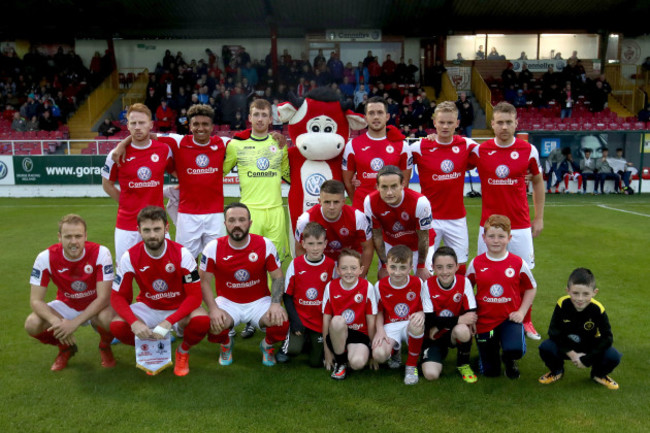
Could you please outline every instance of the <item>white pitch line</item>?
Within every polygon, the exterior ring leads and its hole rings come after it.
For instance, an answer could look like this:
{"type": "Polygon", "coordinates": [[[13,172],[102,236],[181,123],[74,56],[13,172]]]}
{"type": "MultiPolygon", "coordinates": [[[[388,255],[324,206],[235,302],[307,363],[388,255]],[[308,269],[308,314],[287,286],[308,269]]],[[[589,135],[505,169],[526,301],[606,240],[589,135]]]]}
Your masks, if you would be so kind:
{"type": "Polygon", "coordinates": [[[603,204],[599,204],[598,207],[621,212],[650,218],[650,214],[645,214],[632,211],[625,210],[612,207],[603,204]]]}

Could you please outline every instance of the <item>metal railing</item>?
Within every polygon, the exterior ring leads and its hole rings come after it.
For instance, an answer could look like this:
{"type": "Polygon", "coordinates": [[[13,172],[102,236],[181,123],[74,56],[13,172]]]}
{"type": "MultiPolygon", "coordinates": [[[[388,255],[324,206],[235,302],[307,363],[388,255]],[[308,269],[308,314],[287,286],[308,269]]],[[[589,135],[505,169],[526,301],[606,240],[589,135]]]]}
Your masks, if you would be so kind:
{"type": "Polygon", "coordinates": [[[642,74],[639,67],[633,65],[607,64],[604,69],[607,80],[612,87],[612,95],[627,109],[635,115],[644,107],[646,96],[642,89],[646,83],[647,74],[642,74]]]}
{"type": "Polygon", "coordinates": [[[486,121],[486,127],[489,127],[492,117],[492,112],[493,108],[491,103],[492,97],[490,89],[477,68],[473,67],[472,71],[471,90],[479,104],[485,113],[486,121]]]}

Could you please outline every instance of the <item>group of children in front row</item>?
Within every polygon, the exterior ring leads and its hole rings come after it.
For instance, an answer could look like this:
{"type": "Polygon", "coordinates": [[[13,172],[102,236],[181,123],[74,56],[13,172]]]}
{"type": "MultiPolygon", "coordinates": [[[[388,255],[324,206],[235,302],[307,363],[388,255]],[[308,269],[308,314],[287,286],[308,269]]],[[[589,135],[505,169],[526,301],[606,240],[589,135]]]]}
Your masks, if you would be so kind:
{"type": "MultiPolygon", "coordinates": [[[[401,364],[401,344],[406,343],[408,352],[404,382],[411,385],[418,382],[418,362],[421,356],[421,371],[426,379],[435,380],[440,376],[449,348],[457,348],[457,368],[465,382],[474,383],[477,377],[469,364],[472,335],[476,338],[480,361],[480,370],[484,376],[500,376],[502,362],[508,378],[517,379],[520,375],[517,363],[526,351],[522,322],[535,297],[536,283],[526,263],[519,257],[507,251],[511,230],[509,218],[493,214],[486,222],[484,237],[488,251],[472,260],[465,276],[456,273],[459,268],[454,250],[448,247],[440,247],[433,255],[434,276],[424,282],[411,274],[413,260],[411,249],[401,245],[390,248],[385,265],[389,274],[374,285],[359,277],[363,274],[360,253],[349,249],[343,249],[336,264],[322,253],[327,243],[325,229],[317,223],[309,223],[303,233],[302,243],[306,253],[293,261],[288,268],[284,300],[291,322],[289,336],[277,357],[279,362],[288,362],[289,356],[299,354],[309,341],[310,365],[321,367],[323,360],[333,379],[344,380],[351,370],[363,369],[368,362],[376,370],[379,363],[387,363],[390,368],[397,369],[401,364]],[[335,268],[337,278],[331,280],[335,268]]],[[[578,368],[591,367],[591,379],[611,389],[618,389],[618,384],[608,376],[620,361],[621,355],[612,345],[613,337],[605,309],[594,297],[597,292],[594,276],[589,269],[579,268],[572,272],[567,283],[568,295],[559,299],[551,320],[548,339],[539,345],[540,356],[550,371],[538,379],[541,384],[549,384],[563,378],[565,360],[569,359],[578,368]]]]}

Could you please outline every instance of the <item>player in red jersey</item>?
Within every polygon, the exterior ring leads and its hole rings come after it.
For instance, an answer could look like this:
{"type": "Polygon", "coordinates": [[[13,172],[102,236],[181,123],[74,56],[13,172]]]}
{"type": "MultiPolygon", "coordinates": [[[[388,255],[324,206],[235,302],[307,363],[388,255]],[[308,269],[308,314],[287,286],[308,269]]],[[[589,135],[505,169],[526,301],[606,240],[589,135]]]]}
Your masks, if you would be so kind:
{"type": "Polygon", "coordinates": [[[423,289],[422,280],[409,274],[412,268],[413,253],[409,248],[403,245],[395,245],[387,254],[387,269],[389,276],[382,279],[375,285],[379,305],[376,321],[376,331],[372,346],[372,358],[379,363],[388,362],[389,367],[393,369],[399,368],[401,364],[401,343],[406,341],[408,353],[406,364],[404,383],[411,386],[419,381],[418,376],[417,365],[421,351],[424,334],[424,317],[420,295],[423,289]]]}
{"type": "Polygon", "coordinates": [[[469,364],[469,359],[471,348],[471,341],[477,319],[476,308],[476,302],[471,282],[463,275],[458,273],[459,267],[455,252],[451,247],[443,246],[436,250],[433,256],[433,263],[435,278],[428,279],[421,295],[423,307],[426,316],[425,322],[429,338],[425,339],[423,346],[422,373],[427,380],[435,380],[439,378],[443,368],[443,362],[447,355],[449,348],[457,347],[457,369],[466,383],[475,383],[477,378],[469,364]]]}
{"type": "Polygon", "coordinates": [[[173,327],[178,334],[183,334],[183,343],[177,348],[174,372],[177,376],[186,376],[189,372],[189,349],[199,343],[208,332],[209,318],[206,312],[201,306],[201,287],[194,257],[182,245],[165,238],[168,229],[167,216],[163,207],[147,206],[140,211],[137,218],[138,228],[143,241],[130,248],[122,257],[113,285],[111,304],[118,315],[111,324],[111,332],[124,344],[135,345],[134,336],[143,339],[164,339],[173,327]],[[134,279],[139,287],[136,303],[132,304],[134,279]]]}
{"type": "Polygon", "coordinates": [[[110,345],[113,336],[109,333],[110,323],[114,313],[110,306],[110,287],[113,277],[113,265],[110,252],[106,247],[87,241],[86,222],[78,215],[70,214],[63,217],[59,223],[58,236],[59,242],[40,253],[35,260],[30,279],[31,288],[30,301],[32,312],[26,319],[25,328],[28,334],[45,344],[58,346],[59,352],[51,368],[54,372],[66,368],[69,359],[77,351],[76,340],[74,334],[80,326],[91,324],[100,335],[99,347],[101,358],[101,365],[106,368],[114,367],[115,363],[110,345]],[[57,288],[56,300],[46,303],[45,298],[50,279],[57,288]]]}
{"type": "Polygon", "coordinates": [[[126,148],[125,163],[120,167],[113,161],[112,153],[109,153],[102,171],[102,185],[105,192],[119,204],[118,209],[115,233],[115,242],[116,260],[118,267],[122,256],[125,251],[142,240],[137,228],[137,216],[139,211],[146,206],[150,205],[163,207],[163,192],[164,172],[170,170],[171,152],[166,144],[150,139],[150,131],[153,126],[150,110],[143,104],[136,103],[130,106],[127,113],[128,127],[132,137],[132,143],[126,148]],[[119,188],[115,185],[119,182],[119,188]]]}
{"type": "Polygon", "coordinates": [[[459,272],[464,274],[469,252],[469,241],[465,207],[463,202],[465,179],[465,172],[470,168],[468,162],[471,152],[477,145],[472,139],[453,135],[459,124],[457,107],[453,102],[445,101],[437,105],[433,119],[436,130],[436,140],[424,139],[411,145],[410,149],[418,172],[422,194],[428,198],[431,204],[433,220],[432,226],[436,233],[434,250],[437,250],[441,242],[453,248],[460,264],[459,272]]]}
{"type": "MultiPolygon", "coordinates": [[[[543,220],[545,196],[544,182],[537,149],[529,143],[514,136],[517,125],[516,108],[509,103],[501,102],[494,107],[492,123],[496,138],[484,142],[473,151],[473,161],[477,167],[481,181],[482,201],[482,213],[479,232],[477,255],[483,254],[487,249],[483,241],[484,223],[490,215],[497,214],[506,216],[510,219],[512,227],[512,240],[508,246],[508,250],[525,260],[530,270],[535,267],[534,256],[533,238],[538,236],[543,229],[543,220]],[[527,185],[525,179],[528,174],[532,174],[533,196],[535,215],[531,222],[527,197],[527,185]]],[[[524,325],[527,337],[537,340],[541,338],[535,329],[528,312],[524,325]]]]}
{"type": "Polygon", "coordinates": [[[476,338],[482,365],[483,375],[488,376],[498,376],[501,370],[500,353],[505,367],[506,376],[512,379],[518,378],[520,374],[516,361],[525,354],[526,346],[522,323],[526,314],[533,302],[536,292],[536,283],[525,261],[506,249],[511,238],[511,224],[507,217],[500,215],[492,215],[485,222],[484,240],[488,251],[473,259],[468,267],[467,277],[476,287],[476,298],[478,309],[478,317],[476,325],[476,338]]]}
{"type": "Polygon", "coordinates": [[[328,370],[332,368],[331,378],[338,380],[346,379],[348,365],[354,370],[360,370],[365,366],[369,359],[372,340],[375,334],[375,322],[377,311],[377,304],[376,293],[371,283],[359,277],[363,272],[360,253],[350,249],[343,249],[339,257],[337,271],[340,277],[331,281],[326,287],[323,299],[323,335],[328,349],[333,353],[334,365],[325,364],[328,370]]]}
{"type": "Polygon", "coordinates": [[[342,182],[335,180],[328,180],[321,185],[319,197],[319,203],[301,215],[297,220],[295,236],[296,243],[295,248],[297,256],[306,253],[301,244],[301,240],[305,226],[310,222],[316,222],[325,228],[327,235],[327,245],[324,253],[330,258],[336,261],[340,252],[344,248],[350,248],[362,254],[362,264],[364,271],[361,278],[364,278],[371,263],[374,251],[372,239],[372,231],[369,221],[362,212],[345,203],[345,188],[342,182]]]}
{"type": "Polygon", "coordinates": [[[288,315],[281,305],[284,284],[284,280],[277,251],[272,241],[262,236],[249,233],[252,222],[248,207],[241,203],[232,203],[225,207],[225,224],[228,235],[212,241],[203,250],[200,265],[203,298],[208,307],[210,322],[208,341],[221,344],[220,365],[228,365],[232,363],[233,338],[229,336],[229,330],[241,323],[249,322],[259,329],[266,329],[266,337],[260,343],[264,366],[272,366],[276,363],[273,344],[284,340],[289,328],[288,315]],[[271,296],[269,296],[267,273],[272,278],[271,296]],[[217,299],[213,296],[212,287],[216,282],[217,299]]]}
{"type": "Polygon", "coordinates": [[[410,179],[412,163],[407,143],[402,134],[393,127],[387,128],[387,123],[390,117],[386,101],[380,97],[372,97],[367,102],[365,109],[365,115],[368,125],[367,133],[354,138],[347,143],[344,152],[342,167],[343,171],[342,175],[345,186],[354,208],[363,211],[363,203],[366,196],[375,190],[377,173],[383,166],[392,165],[399,167],[402,171],[405,179],[410,179]],[[358,186],[352,181],[355,176],[358,186]]]}
{"type": "MultiPolygon", "coordinates": [[[[302,232],[301,248],[306,252],[291,262],[286,272],[285,283],[284,303],[290,319],[290,331],[281,350],[276,356],[279,363],[288,361],[288,355],[294,356],[301,353],[306,343],[310,344],[309,357],[309,363],[311,367],[322,367],[325,353],[322,336],[322,324],[323,320],[322,303],[325,287],[334,276],[335,261],[324,254],[327,243],[327,232],[318,222],[308,222],[302,232]]],[[[325,361],[331,365],[333,358],[328,349],[325,361]]]]}
{"type": "Polygon", "coordinates": [[[373,241],[381,266],[378,276],[379,280],[388,275],[384,266],[387,262],[386,254],[393,245],[401,244],[409,247],[413,252],[413,262],[415,275],[424,280],[430,278],[430,260],[433,250],[429,248],[433,243],[435,232],[431,228],[431,205],[425,196],[412,190],[403,188],[405,180],[401,171],[396,166],[386,166],[380,170],[377,176],[377,190],[366,197],[364,203],[364,212],[373,223],[373,241]]]}

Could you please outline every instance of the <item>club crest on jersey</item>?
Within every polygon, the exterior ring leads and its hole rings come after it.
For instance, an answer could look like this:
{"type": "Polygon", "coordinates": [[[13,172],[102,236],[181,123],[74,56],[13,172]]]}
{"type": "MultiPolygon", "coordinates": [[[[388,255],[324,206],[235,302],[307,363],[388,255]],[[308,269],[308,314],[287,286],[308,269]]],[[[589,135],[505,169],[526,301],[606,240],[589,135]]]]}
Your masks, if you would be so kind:
{"type": "Polygon", "coordinates": [[[457,146],[453,146],[452,149],[453,153],[454,153],[458,154],[460,151],[459,147],[457,146]]]}
{"type": "Polygon", "coordinates": [[[453,161],[452,161],[448,159],[442,161],[440,167],[442,172],[443,171],[445,173],[449,173],[453,171],[454,167],[454,165],[453,161]]]}
{"type": "Polygon", "coordinates": [[[401,219],[405,221],[408,221],[410,218],[409,214],[405,211],[404,210],[401,214],[401,219]]]}
{"type": "Polygon", "coordinates": [[[257,159],[256,165],[258,169],[263,171],[269,169],[270,165],[270,163],[269,159],[265,157],[262,157],[257,159]]]}
{"type": "Polygon", "coordinates": [[[370,163],[370,167],[375,171],[379,171],[380,169],[384,167],[384,161],[380,158],[373,158],[370,163]]]}
{"type": "Polygon", "coordinates": [[[416,297],[416,293],[412,291],[409,291],[406,296],[407,300],[411,301],[415,299],[416,297]]]}
{"type": "Polygon", "coordinates": [[[84,272],[87,274],[91,274],[93,271],[93,266],[89,264],[86,264],[84,267],[84,272]]]}
{"type": "Polygon", "coordinates": [[[305,294],[306,296],[309,300],[313,300],[317,298],[318,296],[318,290],[314,288],[309,288],[306,292],[305,294]]]}
{"type": "Polygon", "coordinates": [[[321,173],[315,173],[308,176],[304,184],[306,192],[313,196],[319,196],[320,192],[320,188],[323,183],[327,180],[321,173]]]}
{"type": "Polygon", "coordinates": [[[357,293],[354,297],[354,301],[357,303],[361,303],[363,300],[363,295],[361,293],[357,293]]]}
{"type": "Polygon", "coordinates": [[[501,285],[497,284],[493,284],[490,288],[490,294],[494,297],[499,297],[503,295],[504,291],[503,287],[501,285]]]}
{"type": "Polygon", "coordinates": [[[404,230],[404,228],[400,222],[398,221],[396,222],[395,222],[392,228],[393,232],[399,232],[404,230]]]}
{"type": "Polygon", "coordinates": [[[241,270],[237,270],[234,274],[235,279],[240,282],[245,282],[249,280],[250,276],[249,272],[248,271],[244,269],[239,269],[241,270]]]}
{"type": "Polygon", "coordinates": [[[586,331],[590,331],[594,329],[595,325],[591,320],[589,320],[584,324],[584,328],[586,331]]]}
{"type": "Polygon", "coordinates": [[[455,293],[457,294],[454,294],[453,298],[452,298],[454,302],[458,303],[461,302],[462,298],[462,295],[459,293],[455,293]]]}
{"type": "Polygon", "coordinates": [[[71,283],[71,288],[76,292],[82,292],[86,290],[87,286],[85,282],[81,281],[75,281],[71,283]]]}
{"type": "Polygon", "coordinates": [[[274,153],[277,152],[278,148],[276,146],[272,145],[269,148],[270,151],[274,153]]]}
{"type": "Polygon", "coordinates": [[[403,318],[407,317],[409,313],[409,306],[405,303],[400,303],[396,305],[395,304],[394,311],[395,313],[398,317],[403,318]]]}
{"type": "Polygon", "coordinates": [[[505,275],[510,278],[512,278],[515,274],[515,270],[511,267],[510,267],[505,270],[505,275]]]}
{"type": "Polygon", "coordinates": [[[205,167],[209,164],[210,160],[208,156],[204,154],[200,154],[196,156],[195,161],[196,165],[201,168],[205,167]]]}
{"type": "Polygon", "coordinates": [[[454,316],[453,312],[447,309],[443,309],[438,315],[438,317],[452,317],[454,316]]]}
{"type": "Polygon", "coordinates": [[[152,284],[153,289],[157,292],[164,292],[168,290],[168,286],[165,280],[161,279],[156,279],[152,284]]]}
{"type": "Polygon", "coordinates": [[[175,271],[175,267],[173,263],[167,263],[165,267],[165,270],[169,273],[173,273],[175,271]]]}
{"type": "Polygon", "coordinates": [[[248,257],[249,259],[249,261],[254,262],[258,260],[258,256],[255,252],[251,252],[248,257]]]}
{"type": "Polygon", "coordinates": [[[495,172],[496,176],[502,179],[507,177],[508,176],[510,171],[508,166],[506,165],[500,165],[496,168],[495,172]]]}
{"type": "Polygon", "coordinates": [[[520,154],[516,151],[512,151],[510,155],[513,160],[514,160],[518,159],[519,155],[520,154]]]}
{"type": "Polygon", "coordinates": [[[325,282],[328,278],[328,276],[327,272],[322,272],[324,273],[321,273],[320,277],[321,281],[325,282]]]}
{"type": "Polygon", "coordinates": [[[156,155],[155,153],[151,155],[151,161],[153,162],[157,162],[159,161],[159,157],[157,153],[156,155]]]}
{"type": "Polygon", "coordinates": [[[343,236],[347,236],[349,235],[349,231],[346,227],[342,227],[339,231],[340,235],[343,236]]]}
{"type": "Polygon", "coordinates": [[[340,242],[335,240],[336,241],[329,242],[329,244],[328,244],[330,248],[336,250],[341,249],[342,245],[340,242]]]}
{"type": "Polygon", "coordinates": [[[388,145],[385,149],[387,153],[392,154],[395,150],[393,146],[392,145],[388,145]]]}
{"type": "Polygon", "coordinates": [[[351,309],[347,309],[343,311],[342,316],[347,324],[349,324],[353,323],[355,318],[355,314],[353,310],[351,309]]]}
{"type": "Polygon", "coordinates": [[[140,167],[137,171],[137,176],[140,180],[144,181],[148,181],[152,176],[152,170],[145,166],[142,167],[140,167]]]}

